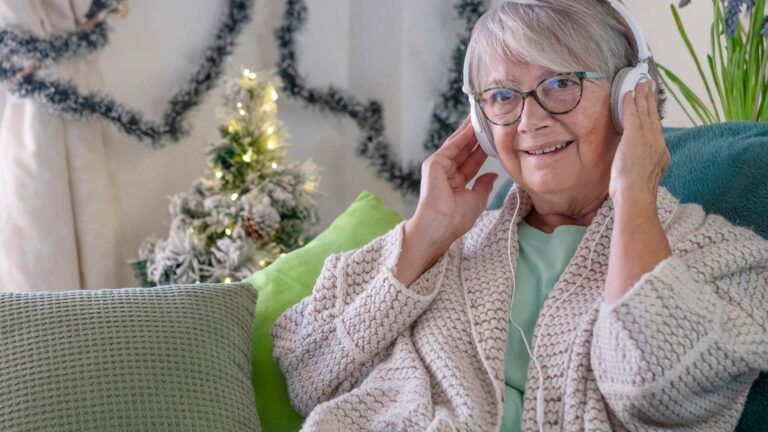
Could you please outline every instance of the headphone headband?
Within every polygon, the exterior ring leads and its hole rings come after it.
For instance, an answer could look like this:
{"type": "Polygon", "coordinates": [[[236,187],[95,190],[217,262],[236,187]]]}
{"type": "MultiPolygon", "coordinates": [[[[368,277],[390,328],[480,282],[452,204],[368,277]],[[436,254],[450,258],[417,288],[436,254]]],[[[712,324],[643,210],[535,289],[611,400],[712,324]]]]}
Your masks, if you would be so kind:
{"type": "Polygon", "coordinates": [[[640,28],[627,9],[623,4],[616,0],[608,0],[612,7],[621,14],[625,21],[632,31],[638,50],[638,63],[642,62],[651,57],[650,49],[640,28]]]}
{"type": "MultiPolygon", "coordinates": [[[[638,53],[637,64],[645,61],[652,56],[651,55],[650,49],[642,32],[639,25],[637,23],[632,17],[628,10],[622,3],[617,0],[607,0],[610,5],[621,15],[632,32],[638,49],[638,53]]],[[[474,92],[470,86],[469,81],[469,59],[466,55],[463,67],[463,81],[462,92],[469,95],[474,92]]]]}

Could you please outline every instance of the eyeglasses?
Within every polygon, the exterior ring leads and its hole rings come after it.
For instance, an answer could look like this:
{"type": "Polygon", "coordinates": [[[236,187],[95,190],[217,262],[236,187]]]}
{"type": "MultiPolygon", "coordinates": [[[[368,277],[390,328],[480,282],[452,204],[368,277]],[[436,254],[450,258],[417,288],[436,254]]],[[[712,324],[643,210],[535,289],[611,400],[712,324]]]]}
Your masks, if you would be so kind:
{"type": "Polygon", "coordinates": [[[543,108],[551,114],[565,114],[576,108],[580,102],[583,92],[583,83],[585,79],[608,78],[607,74],[596,72],[572,72],[568,73],[559,73],[543,80],[538,84],[535,90],[523,92],[510,88],[494,87],[474,93],[473,96],[485,117],[492,123],[501,126],[515,124],[522,114],[527,97],[532,96],[539,104],[543,108]]]}

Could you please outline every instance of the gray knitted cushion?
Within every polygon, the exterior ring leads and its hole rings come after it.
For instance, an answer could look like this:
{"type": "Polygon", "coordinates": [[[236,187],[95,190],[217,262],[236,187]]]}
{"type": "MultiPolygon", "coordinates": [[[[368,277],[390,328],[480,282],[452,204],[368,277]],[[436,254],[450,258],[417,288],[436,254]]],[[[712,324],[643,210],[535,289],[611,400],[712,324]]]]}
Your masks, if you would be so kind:
{"type": "Polygon", "coordinates": [[[33,293],[0,293],[0,431],[260,431],[251,380],[251,333],[257,293],[249,283],[172,286],[33,293]]]}

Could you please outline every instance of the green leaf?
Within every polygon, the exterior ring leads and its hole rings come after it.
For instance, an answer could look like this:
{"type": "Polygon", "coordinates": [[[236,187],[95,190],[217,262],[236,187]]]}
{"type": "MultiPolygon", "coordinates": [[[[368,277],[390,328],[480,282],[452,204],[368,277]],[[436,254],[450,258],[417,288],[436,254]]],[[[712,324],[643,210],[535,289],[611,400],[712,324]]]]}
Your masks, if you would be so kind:
{"type": "Polygon", "coordinates": [[[730,88],[730,79],[723,54],[722,36],[724,36],[725,19],[720,8],[720,4],[719,0],[712,0],[712,4],[715,18],[712,24],[711,31],[712,45],[714,46],[713,53],[718,54],[715,58],[715,64],[717,73],[713,72],[714,81],[720,81],[722,86],[720,93],[720,105],[723,109],[723,117],[727,121],[732,116],[730,99],[726,93],[727,89],[730,88]]]}
{"type": "MultiPolygon", "coordinates": [[[[693,58],[700,76],[704,84],[710,101],[713,107],[716,107],[709,84],[698,58],[683,25],[683,24],[676,7],[674,3],[670,5],[675,22],[678,29],[690,54],[693,58]]],[[[708,115],[712,118],[711,114],[707,111],[708,115]]]]}
{"type": "MultiPolygon", "coordinates": [[[[715,87],[718,93],[719,99],[722,104],[723,97],[722,88],[716,70],[717,68],[715,64],[715,60],[712,55],[707,55],[707,59],[710,69],[715,85],[715,87]]],[[[718,122],[722,122],[718,111],[715,106],[715,114],[718,122]]]]}
{"type": "Polygon", "coordinates": [[[755,101],[755,121],[763,121],[762,118],[763,108],[765,107],[768,96],[768,84],[766,74],[766,68],[768,68],[768,52],[764,46],[761,50],[761,56],[762,60],[760,65],[758,81],[758,88],[760,89],[758,92],[759,97],[755,101]]]}
{"type": "Polygon", "coordinates": [[[732,82],[726,60],[724,59],[722,47],[722,39],[726,36],[726,45],[728,42],[724,27],[725,27],[724,18],[720,5],[719,0],[713,0],[713,5],[715,18],[713,24],[717,42],[715,45],[719,60],[719,72],[722,79],[722,85],[721,106],[723,107],[724,117],[726,121],[734,117],[732,107],[731,100],[727,92],[732,86],[732,82]]]}
{"type": "MultiPolygon", "coordinates": [[[[768,121],[768,86],[764,81],[762,88],[760,100],[760,104],[755,117],[755,121],[768,121]]],[[[764,57],[763,62],[763,71],[765,68],[766,61],[764,57]]]]}
{"type": "MultiPolygon", "coordinates": [[[[757,45],[750,45],[748,38],[743,45],[741,52],[741,61],[739,67],[741,75],[742,85],[740,89],[741,99],[741,111],[742,115],[740,120],[748,120],[753,117],[752,108],[754,104],[754,98],[757,90],[755,81],[759,71],[755,70],[759,64],[759,60],[755,60],[753,52],[750,52],[751,46],[757,45]]],[[[746,37],[747,32],[744,32],[746,37]]]]}
{"type": "Polygon", "coordinates": [[[748,118],[752,117],[751,109],[753,105],[754,97],[754,93],[757,91],[755,82],[758,74],[756,68],[758,64],[753,62],[757,54],[756,52],[757,46],[754,35],[759,34],[755,30],[754,21],[755,9],[753,8],[750,18],[750,25],[747,34],[746,39],[744,71],[745,99],[745,114],[748,118]]]}
{"type": "Polygon", "coordinates": [[[751,67],[749,85],[748,89],[749,93],[748,101],[750,110],[748,118],[752,119],[759,118],[759,109],[762,98],[763,89],[765,88],[764,80],[766,63],[765,41],[765,37],[760,33],[763,27],[764,21],[765,0],[757,0],[751,12],[750,31],[750,40],[751,48],[748,63],[751,67]]]}
{"type": "Polygon", "coordinates": [[[736,79],[734,67],[735,55],[735,51],[738,40],[733,36],[728,36],[725,26],[724,16],[723,18],[722,25],[723,25],[724,37],[726,41],[726,72],[729,80],[727,84],[725,93],[731,109],[731,120],[735,120],[739,117],[737,96],[735,91],[736,85],[736,79]]]}
{"type": "MultiPolygon", "coordinates": [[[[656,75],[661,79],[664,86],[667,90],[673,97],[677,103],[691,122],[693,126],[698,126],[697,122],[693,118],[688,111],[673,88],[669,84],[668,82],[661,72],[656,75]]],[[[657,61],[656,63],[656,67],[663,67],[657,61]]]]}
{"type": "MultiPolygon", "coordinates": [[[[718,74],[717,61],[715,45],[717,22],[716,17],[715,19],[710,27],[710,54],[707,55],[707,60],[719,99],[724,117],[725,115],[725,109],[723,106],[723,89],[718,74]]],[[[716,117],[718,122],[721,122],[721,118],[716,105],[714,108],[716,117]]]]}
{"type": "Polygon", "coordinates": [[[744,116],[744,76],[742,66],[743,53],[744,47],[739,38],[734,45],[735,49],[733,54],[734,60],[732,64],[734,80],[733,82],[734,98],[735,105],[737,109],[737,118],[741,120],[744,116]]]}
{"type": "Polygon", "coordinates": [[[708,109],[693,91],[676,75],[667,68],[661,68],[667,76],[680,90],[693,109],[705,124],[714,123],[714,118],[708,109]]]}

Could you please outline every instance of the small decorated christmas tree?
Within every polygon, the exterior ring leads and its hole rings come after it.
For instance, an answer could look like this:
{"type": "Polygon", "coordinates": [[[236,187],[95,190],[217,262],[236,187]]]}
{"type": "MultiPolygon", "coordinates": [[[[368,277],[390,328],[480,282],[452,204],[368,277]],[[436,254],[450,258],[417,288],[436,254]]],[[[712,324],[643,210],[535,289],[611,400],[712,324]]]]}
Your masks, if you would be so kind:
{"type": "Polygon", "coordinates": [[[146,239],[140,247],[139,258],[131,263],[142,286],[173,284],[238,281],[263,268],[285,253],[302,246],[314,237],[318,218],[316,201],[319,195],[317,167],[311,159],[299,164],[287,161],[284,148],[288,143],[288,134],[277,118],[277,105],[279,82],[271,73],[256,73],[246,69],[240,78],[227,80],[225,92],[226,106],[221,115],[225,123],[219,128],[221,140],[209,149],[209,166],[204,176],[195,181],[191,190],[173,196],[170,203],[171,225],[168,239],[146,239]]]}

